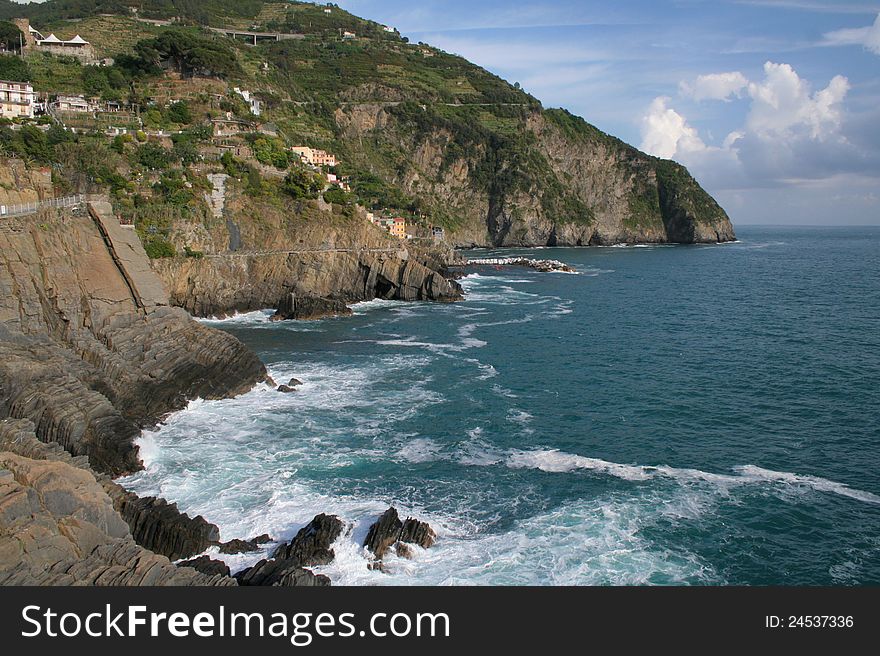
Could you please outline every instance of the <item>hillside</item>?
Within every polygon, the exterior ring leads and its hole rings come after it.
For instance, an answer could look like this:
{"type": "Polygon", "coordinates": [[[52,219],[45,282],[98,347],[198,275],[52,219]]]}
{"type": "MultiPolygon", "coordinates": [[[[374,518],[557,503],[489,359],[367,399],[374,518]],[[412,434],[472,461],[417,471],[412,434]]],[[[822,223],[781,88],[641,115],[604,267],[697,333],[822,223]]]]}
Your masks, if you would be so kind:
{"type": "MultiPolygon", "coordinates": [[[[727,215],[680,165],[644,154],[562,110],[546,109],[533,96],[459,57],[422,44],[410,44],[396,32],[335,7],[302,3],[226,2],[85,2],[53,0],[37,5],[0,4],[0,17],[28,15],[39,29],[69,38],[78,33],[92,42],[100,55],[114,57],[116,65],[84,75],[76,63],[46,56],[29,57],[29,75],[37,89],[77,92],[140,103],[156,128],[183,127],[190,136],[176,138],[175,155],[211,141],[198,127],[226,110],[247,121],[253,118],[230,88],[246,88],[262,101],[263,111],[256,123],[272,127],[254,155],[283,174],[291,163],[270,154],[298,144],[331,151],[341,161],[334,172],[351,183],[351,193],[332,196],[343,206],[349,203],[408,217],[410,224],[445,227],[447,240],[456,245],[580,245],[625,242],[716,242],[735,238],[727,215]],[[202,29],[200,25],[275,32],[292,36],[253,45],[202,29]],[[168,103],[185,98],[193,112],[190,125],[179,126],[162,114],[168,103]],[[142,21],[176,16],[182,21],[170,27],[142,21]],[[227,97],[218,103],[208,102],[209,93],[227,97]]],[[[157,182],[124,144],[118,157],[99,158],[114,169],[88,173],[88,184],[105,184],[112,173],[111,187],[121,212],[146,205],[141,181],[157,182]]],[[[292,210],[272,179],[274,172],[257,168],[264,182],[257,184],[253,173],[241,177],[251,196],[262,196],[285,214],[292,210]]],[[[160,167],[192,185],[199,165],[178,156],[179,165],[160,161],[160,167]]],[[[205,208],[188,214],[196,224],[204,220],[205,208]]],[[[171,240],[183,249],[179,228],[171,240]]],[[[239,139],[253,148],[254,134],[239,139]]]]}

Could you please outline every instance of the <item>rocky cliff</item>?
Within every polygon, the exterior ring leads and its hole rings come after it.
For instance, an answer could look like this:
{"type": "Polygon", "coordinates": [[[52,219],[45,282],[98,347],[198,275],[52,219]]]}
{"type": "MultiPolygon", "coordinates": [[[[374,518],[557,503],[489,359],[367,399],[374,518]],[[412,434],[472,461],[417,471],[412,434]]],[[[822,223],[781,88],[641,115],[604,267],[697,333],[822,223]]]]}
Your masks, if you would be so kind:
{"type": "Polygon", "coordinates": [[[316,201],[293,202],[276,199],[246,197],[235,180],[212,175],[215,191],[211,198],[214,216],[196,213],[174,221],[170,237],[179,251],[197,251],[200,256],[154,259],[153,266],[169,291],[171,302],[198,316],[218,316],[267,308],[288,308],[278,318],[309,319],[343,312],[346,304],[378,298],[412,301],[421,300],[452,301],[461,297],[458,285],[444,277],[444,266],[457,260],[450,248],[431,245],[415,246],[390,237],[381,229],[369,223],[361,208],[343,208],[316,201]],[[294,313],[294,304],[307,309],[294,313]]]}
{"type": "Polygon", "coordinates": [[[258,358],[231,336],[196,323],[181,309],[171,307],[133,231],[119,226],[105,204],[95,204],[87,211],[3,219],[0,228],[0,416],[33,419],[40,440],[56,442],[75,455],[87,455],[97,470],[118,475],[138,469],[138,457],[132,440],[140,429],[195,398],[220,398],[242,393],[267,376],[258,358]]]}
{"type": "Polygon", "coordinates": [[[231,580],[197,574],[194,570],[178,570],[155,551],[175,558],[198,553],[219,538],[216,529],[200,518],[190,519],[160,500],[135,498],[108,478],[141,468],[134,439],[141,429],[195,398],[223,398],[245,392],[268,376],[257,356],[228,334],[202,326],[181,309],[172,307],[133,230],[119,226],[106,202],[97,201],[76,210],[0,220],[0,581],[5,583],[186,584],[231,584],[231,580]]]}
{"type": "MultiPolygon", "coordinates": [[[[508,120],[518,128],[515,137],[498,133],[465,119],[452,120],[429,107],[388,106],[379,102],[349,105],[335,113],[336,122],[346,144],[381,143],[383,149],[391,149],[408,163],[395,172],[388,172],[407,194],[420,200],[428,212],[447,227],[452,242],[459,247],[550,246],[583,246],[622,243],[711,243],[735,240],[735,232],[727,214],[681,165],[647,155],[562,110],[525,109],[508,120]]],[[[350,154],[360,166],[374,166],[361,149],[352,147],[350,154]]]]}
{"type": "Polygon", "coordinates": [[[0,585],[217,585],[235,585],[235,580],[221,575],[206,575],[188,567],[177,567],[166,557],[145,549],[135,541],[128,525],[116,510],[108,491],[114,484],[90,468],[85,457],[73,457],[55,444],[44,444],[37,439],[31,420],[0,420],[0,585]]]}

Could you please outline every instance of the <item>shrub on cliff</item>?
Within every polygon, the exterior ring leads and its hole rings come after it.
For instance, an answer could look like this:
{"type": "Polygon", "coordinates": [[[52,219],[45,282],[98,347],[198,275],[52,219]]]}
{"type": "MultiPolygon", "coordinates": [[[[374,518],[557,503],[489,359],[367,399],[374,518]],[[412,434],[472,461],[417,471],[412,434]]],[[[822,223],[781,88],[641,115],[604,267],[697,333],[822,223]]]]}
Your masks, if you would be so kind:
{"type": "Polygon", "coordinates": [[[154,259],[172,258],[176,256],[176,248],[168,241],[161,238],[155,238],[145,243],[145,251],[149,258],[154,259]]]}
{"type": "Polygon", "coordinates": [[[295,168],[288,173],[282,184],[282,190],[295,199],[314,199],[323,188],[324,184],[323,178],[319,175],[303,168],[295,168]]]}
{"type": "Polygon", "coordinates": [[[138,147],[135,153],[136,164],[137,163],[146,168],[153,170],[161,170],[166,168],[171,164],[173,157],[172,152],[157,144],[147,143],[138,147]]]}
{"type": "Polygon", "coordinates": [[[353,196],[337,186],[334,186],[324,193],[323,197],[326,202],[339,205],[347,205],[355,201],[353,196]]]}

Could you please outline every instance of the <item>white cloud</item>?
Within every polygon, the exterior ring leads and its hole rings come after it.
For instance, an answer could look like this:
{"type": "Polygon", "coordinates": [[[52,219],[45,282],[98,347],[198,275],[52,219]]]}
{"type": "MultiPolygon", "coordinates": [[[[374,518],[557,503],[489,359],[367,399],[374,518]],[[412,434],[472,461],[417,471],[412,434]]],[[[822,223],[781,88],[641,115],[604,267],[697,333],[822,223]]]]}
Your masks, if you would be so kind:
{"type": "Polygon", "coordinates": [[[680,91],[685,95],[692,97],[697,101],[708,100],[729,100],[735,97],[741,97],[743,91],[748,85],[748,80],[740,71],[732,72],[718,73],[698,76],[694,82],[681,82],[680,91]]]}
{"type": "Polygon", "coordinates": [[[753,101],[747,121],[747,128],[762,138],[789,138],[806,129],[811,139],[818,140],[824,139],[838,132],[841,124],[841,106],[850,88],[847,78],[837,75],[824,90],[811,94],[810,83],[802,79],[790,65],[766,62],[764,66],[765,78],[761,83],[749,83],[748,92],[753,101]]]}
{"type": "Polygon", "coordinates": [[[704,150],[706,146],[698,134],[697,130],[688,124],[685,118],[673,109],[667,107],[670,97],[657,97],[653,101],[646,114],[642,119],[642,133],[643,139],[641,149],[650,154],[665,158],[670,158],[680,154],[704,150]]]}
{"type": "Polygon", "coordinates": [[[868,50],[876,54],[880,55],[880,15],[879,13],[873,25],[867,27],[857,28],[843,29],[827,33],[824,37],[823,45],[839,46],[850,45],[862,45],[868,50]]]}
{"type": "Polygon", "coordinates": [[[642,149],[657,156],[676,159],[687,166],[708,185],[717,189],[729,189],[800,184],[806,180],[820,180],[844,171],[855,171],[869,163],[869,156],[848,140],[844,131],[844,102],[850,87],[846,77],[837,76],[823,89],[813,92],[810,84],[789,65],[767,62],[764,67],[764,78],[758,82],[746,82],[750,105],[743,127],[728,134],[719,147],[705,143],[696,128],[690,124],[685,116],[669,106],[669,97],[655,97],[642,121],[642,149]]]}

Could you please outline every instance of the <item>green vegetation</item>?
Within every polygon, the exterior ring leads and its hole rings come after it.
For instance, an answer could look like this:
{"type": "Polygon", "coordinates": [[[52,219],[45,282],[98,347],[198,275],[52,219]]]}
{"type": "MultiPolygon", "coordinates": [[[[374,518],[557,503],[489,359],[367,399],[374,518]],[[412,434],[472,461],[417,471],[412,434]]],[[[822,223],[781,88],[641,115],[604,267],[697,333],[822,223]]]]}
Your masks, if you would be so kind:
{"type": "Polygon", "coordinates": [[[314,199],[323,188],[324,184],[323,178],[319,175],[300,167],[296,167],[289,172],[285,178],[282,185],[282,190],[291,197],[296,200],[301,199],[314,199]]]}
{"type": "Polygon", "coordinates": [[[205,174],[223,169],[255,203],[319,213],[317,203],[298,202],[321,198],[335,207],[324,216],[351,214],[353,203],[453,230],[474,219],[476,203],[488,202],[517,219],[534,210],[553,222],[592,225],[596,220],[595,196],[578,177],[585,156],[606,160],[625,189],[629,229],[653,227],[681,209],[703,221],[713,221],[724,213],[680,165],[651,158],[562,109],[545,110],[532,95],[464,59],[423,44],[412,44],[372,21],[363,20],[338,7],[301,2],[265,2],[256,0],[49,0],[42,4],[17,5],[11,15],[6,0],[0,0],[0,18],[26,14],[38,26],[65,36],[75,30],[116,60],[111,67],[83,66],[73,58],[33,54],[24,62],[17,58],[0,58],[0,77],[31,80],[37,89],[135,103],[126,126],[171,132],[171,143],[139,130],[134,136],[106,137],[106,127],[122,127],[123,115],[63,119],[78,133],[0,130],[2,150],[44,164],[59,164],[52,172],[59,188],[110,187],[118,211],[131,217],[153,256],[168,256],[174,220],[190,221],[209,216],[202,192],[205,174]],[[299,144],[334,152],[341,162],[335,173],[351,180],[351,193],[335,186],[325,191],[325,177],[301,165],[289,149],[299,144]],[[204,29],[202,25],[300,33],[303,38],[263,42],[255,47],[204,29]],[[245,88],[264,102],[263,115],[257,119],[233,87],[245,88]],[[138,17],[183,19],[168,28],[136,21],[127,9],[136,6],[138,17]],[[215,139],[211,121],[228,115],[241,123],[223,123],[215,139]],[[343,30],[358,34],[356,39],[342,39],[343,30]],[[260,175],[272,166],[281,174],[260,175]]]}
{"type": "Polygon", "coordinates": [[[13,23],[4,21],[0,21],[0,49],[4,49],[8,51],[16,51],[19,49],[22,35],[18,27],[13,23]]]}
{"type": "Polygon", "coordinates": [[[284,142],[276,138],[260,135],[249,135],[255,158],[262,164],[273,166],[279,169],[287,169],[293,160],[287,150],[284,142]]]}
{"type": "Polygon", "coordinates": [[[227,78],[241,71],[233,48],[225,37],[205,34],[197,30],[182,28],[170,28],[163,31],[158,37],[140,41],[135,47],[135,58],[125,58],[121,64],[133,72],[144,74],[159,74],[163,63],[170,63],[185,76],[201,76],[227,78]]]}
{"type": "Polygon", "coordinates": [[[158,237],[146,239],[144,246],[147,256],[152,259],[172,258],[176,256],[176,250],[174,246],[171,242],[163,238],[158,237]]]}
{"type": "Polygon", "coordinates": [[[32,81],[33,75],[29,67],[25,61],[16,56],[0,56],[0,79],[22,82],[32,81]]]}

